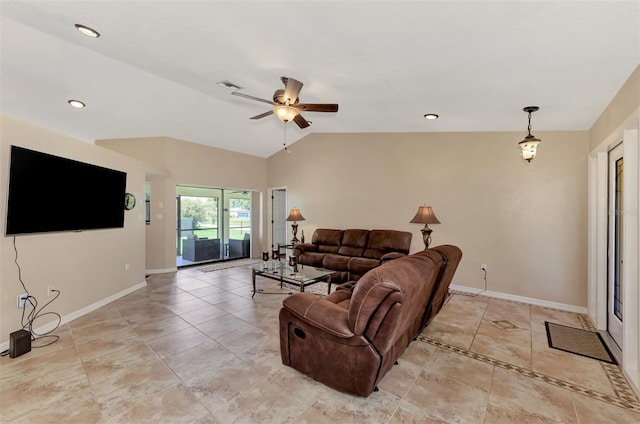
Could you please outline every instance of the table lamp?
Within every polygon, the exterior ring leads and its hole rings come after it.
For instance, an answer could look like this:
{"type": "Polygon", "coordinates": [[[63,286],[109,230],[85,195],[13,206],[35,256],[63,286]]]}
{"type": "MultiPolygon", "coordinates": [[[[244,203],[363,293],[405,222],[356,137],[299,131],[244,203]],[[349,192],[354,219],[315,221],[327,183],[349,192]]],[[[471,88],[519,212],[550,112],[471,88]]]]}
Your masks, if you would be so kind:
{"type": "Polygon", "coordinates": [[[292,208],[289,215],[286,219],[286,221],[293,222],[291,225],[292,229],[293,238],[291,241],[292,244],[298,243],[299,241],[297,238],[297,232],[298,226],[297,221],[302,221],[306,219],[301,215],[300,209],[296,208],[292,208]]]}
{"type": "Polygon", "coordinates": [[[429,228],[428,224],[439,224],[440,222],[435,215],[431,206],[422,205],[424,206],[420,206],[416,214],[410,222],[411,223],[423,223],[425,224],[421,231],[423,236],[423,240],[425,245],[425,250],[427,250],[431,241],[431,235],[432,229],[429,228]]]}

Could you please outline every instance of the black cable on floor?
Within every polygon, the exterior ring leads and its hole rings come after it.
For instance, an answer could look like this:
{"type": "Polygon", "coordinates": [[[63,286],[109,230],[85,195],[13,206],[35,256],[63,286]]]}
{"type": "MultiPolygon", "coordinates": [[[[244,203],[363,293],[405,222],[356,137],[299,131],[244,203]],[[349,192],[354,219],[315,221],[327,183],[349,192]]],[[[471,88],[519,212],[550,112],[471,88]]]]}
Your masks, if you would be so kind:
{"type": "Polygon", "coordinates": [[[484,289],[476,293],[470,293],[458,291],[453,291],[449,290],[449,298],[447,302],[453,297],[453,294],[459,294],[465,296],[472,297],[476,297],[483,293],[487,291],[487,272],[485,268],[484,271],[484,289]]]}
{"type": "MultiPolygon", "coordinates": [[[[14,262],[18,270],[18,279],[24,290],[27,294],[22,312],[21,323],[23,329],[30,332],[32,342],[42,339],[54,339],[46,343],[35,345],[31,344],[33,348],[38,348],[47,346],[52,344],[59,340],[59,336],[51,334],[60,327],[61,317],[57,312],[43,312],[43,310],[60,296],[61,292],[58,290],[51,290],[56,293],[53,298],[38,309],[38,302],[36,297],[31,295],[22,279],[21,268],[18,261],[18,252],[16,244],[16,236],[13,236],[13,244],[15,255],[14,262]],[[38,333],[33,329],[35,321],[48,315],[52,315],[58,319],[58,321],[54,328],[44,333],[38,333]],[[27,303],[32,306],[31,312],[25,315],[27,308],[27,303]]],[[[0,355],[1,356],[8,354],[8,350],[7,353],[3,352],[0,355]]]]}

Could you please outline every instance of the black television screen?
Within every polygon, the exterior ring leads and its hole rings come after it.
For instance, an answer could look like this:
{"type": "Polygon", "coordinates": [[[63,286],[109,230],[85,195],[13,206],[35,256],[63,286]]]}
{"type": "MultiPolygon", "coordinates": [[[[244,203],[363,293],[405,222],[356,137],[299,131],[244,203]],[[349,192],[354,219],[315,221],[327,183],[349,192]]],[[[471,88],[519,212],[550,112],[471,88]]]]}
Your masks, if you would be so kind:
{"type": "Polygon", "coordinates": [[[124,224],[124,203],[127,173],[15,146],[11,146],[6,229],[6,235],[63,231],[71,231],[110,228],[121,228],[124,224]]]}

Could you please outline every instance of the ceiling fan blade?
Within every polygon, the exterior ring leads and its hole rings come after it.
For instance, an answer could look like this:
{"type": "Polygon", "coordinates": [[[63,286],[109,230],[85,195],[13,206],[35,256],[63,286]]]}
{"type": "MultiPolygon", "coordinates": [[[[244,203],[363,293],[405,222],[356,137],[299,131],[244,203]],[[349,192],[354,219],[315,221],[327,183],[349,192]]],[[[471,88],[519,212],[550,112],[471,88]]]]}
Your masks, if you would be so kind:
{"type": "Polygon", "coordinates": [[[298,127],[302,129],[307,127],[311,124],[302,116],[303,115],[297,114],[293,120],[298,126],[298,127]]]}
{"type": "Polygon", "coordinates": [[[260,119],[273,114],[273,110],[269,110],[269,111],[263,113],[249,118],[255,120],[260,119]]]}
{"type": "Polygon", "coordinates": [[[303,111],[322,112],[338,112],[338,104],[318,104],[300,103],[294,106],[299,110],[303,111]]]}
{"type": "Polygon", "coordinates": [[[233,92],[230,94],[234,95],[261,102],[266,103],[272,105],[277,105],[275,102],[268,100],[249,95],[239,92],[233,92]]]}
{"type": "Polygon", "coordinates": [[[292,105],[296,103],[298,99],[299,93],[303,85],[303,83],[292,78],[286,77],[281,77],[281,79],[285,85],[284,99],[287,104],[292,105]]]}

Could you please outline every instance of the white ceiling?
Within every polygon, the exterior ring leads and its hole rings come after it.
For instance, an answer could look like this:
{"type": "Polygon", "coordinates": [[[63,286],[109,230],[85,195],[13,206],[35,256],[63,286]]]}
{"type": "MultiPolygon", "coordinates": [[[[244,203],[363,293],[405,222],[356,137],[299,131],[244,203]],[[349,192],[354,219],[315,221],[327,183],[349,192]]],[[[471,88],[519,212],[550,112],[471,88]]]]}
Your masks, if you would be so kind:
{"type": "Polygon", "coordinates": [[[268,105],[234,96],[215,82],[228,80],[242,87],[244,93],[270,100],[274,90],[282,87],[279,76],[290,76],[305,83],[299,99],[307,103],[339,103],[338,114],[309,112],[303,115],[314,124],[302,131],[291,122],[286,133],[289,144],[312,132],[395,132],[496,131],[526,130],[525,105],[538,105],[542,109],[533,116],[533,134],[538,130],[588,130],[640,61],[640,1],[375,1],[4,1],[0,2],[1,28],[0,109],[6,113],[87,141],[108,138],[166,136],[264,157],[282,149],[284,125],[273,116],[258,120],[247,119],[270,109],[268,105]],[[95,28],[103,35],[97,39],[88,38],[74,29],[77,22],[95,28]],[[66,102],[74,97],[87,103],[85,110],[72,109],[66,102]],[[438,121],[423,120],[424,113],[440,113],[438,121]]]}

